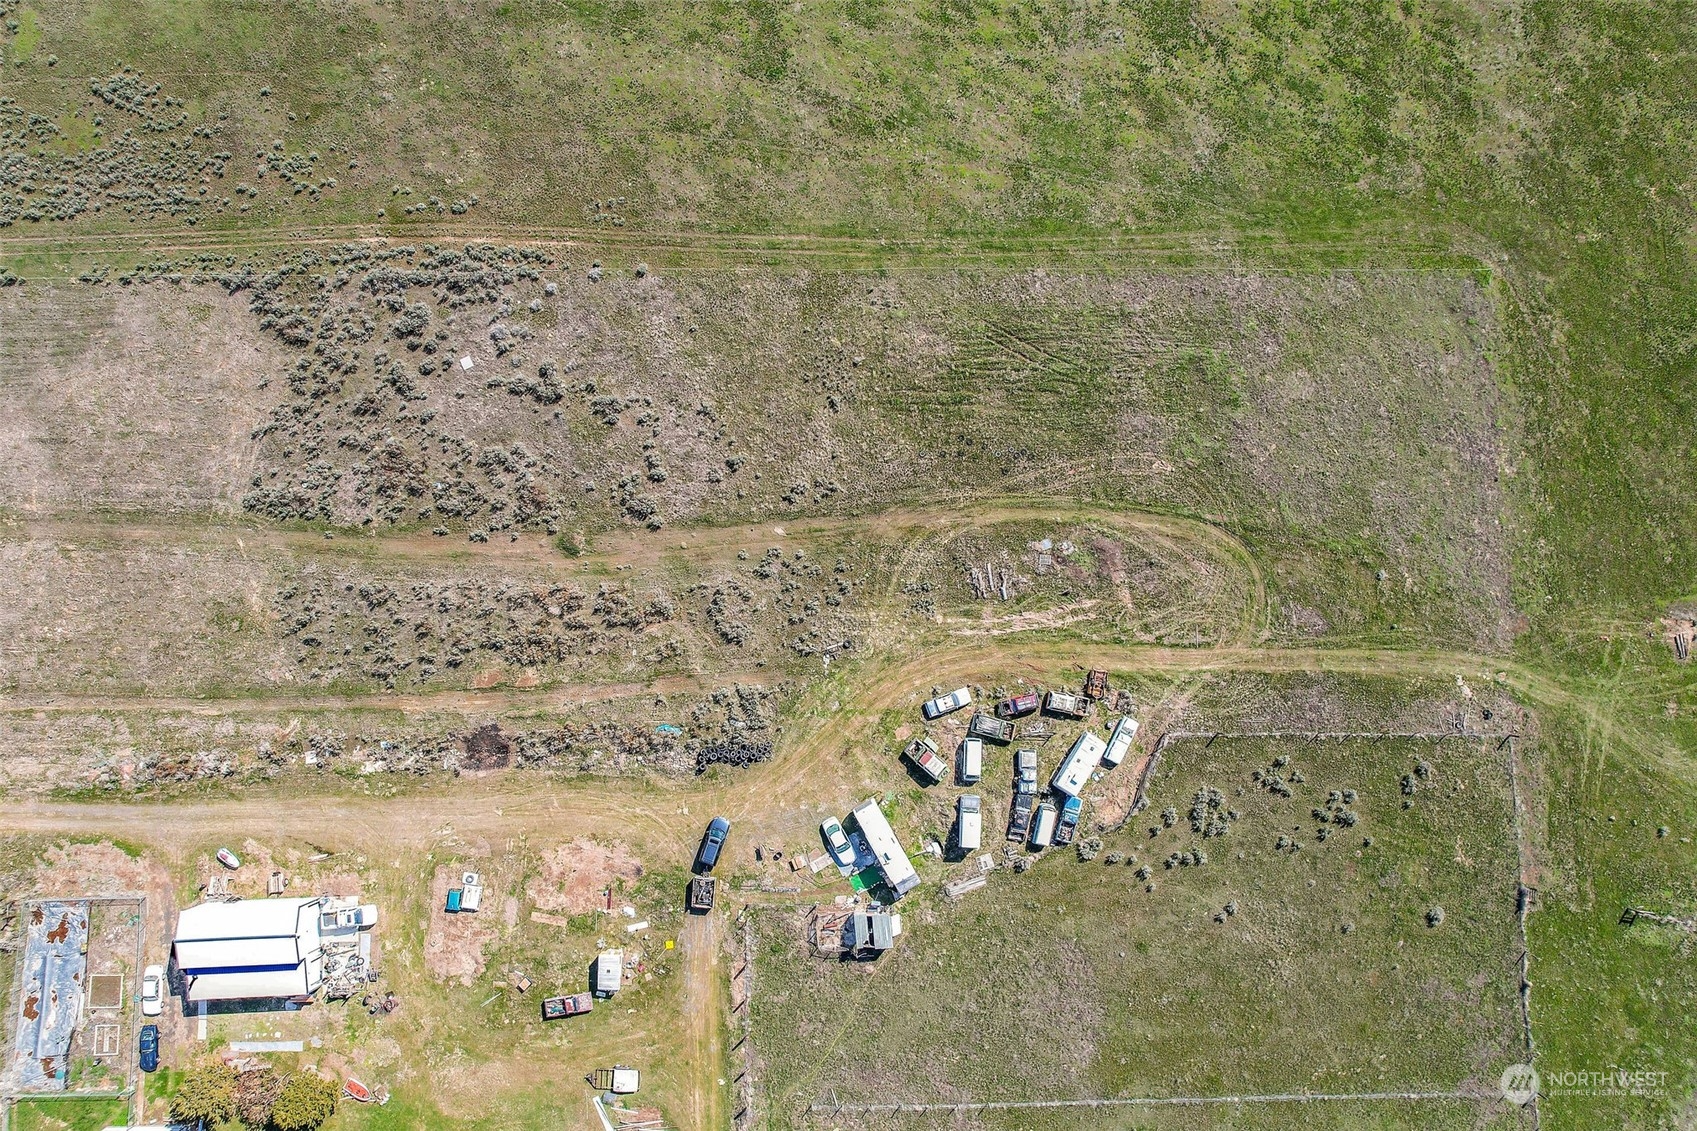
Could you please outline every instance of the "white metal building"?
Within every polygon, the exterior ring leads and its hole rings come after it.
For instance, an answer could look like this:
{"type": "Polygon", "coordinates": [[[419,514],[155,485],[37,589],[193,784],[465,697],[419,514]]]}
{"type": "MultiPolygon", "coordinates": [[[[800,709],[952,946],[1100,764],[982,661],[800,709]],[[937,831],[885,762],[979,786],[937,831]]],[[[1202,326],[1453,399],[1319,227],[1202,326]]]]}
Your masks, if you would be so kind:
{"type": "Polygon", "coordinates": [[[854,809],[852,813],[887,885],[899,899],[919,884],[918,875],[874,798],[854,809]]]}
{"type": "Polygon", "coordinates": [[[894,938],[901,933],[901,916],[882,911],[876,912],[858,909],[853,912],[844,926],[842,936],[844,946],[850,950],[875,954],[892,949],[894,938]]]}
{"type": "Polygon", "coordinates": [[[320,935],[323,897],[254,900],[196,905],[180,912],[173,944],[173,959],[186,984],[187,1002],[293,997],[314,993],[322,983],[324,962],[320,935]]]}
{"type": "Polygon", "coordinates": [[[1098,766],[1107,747],[1102,739],[1092,732],[1086,731],[1076,740],[1065,759],[1055,773],[1050,783],[1052,789],[1069,797],[1077,797],[1098,766]]]}

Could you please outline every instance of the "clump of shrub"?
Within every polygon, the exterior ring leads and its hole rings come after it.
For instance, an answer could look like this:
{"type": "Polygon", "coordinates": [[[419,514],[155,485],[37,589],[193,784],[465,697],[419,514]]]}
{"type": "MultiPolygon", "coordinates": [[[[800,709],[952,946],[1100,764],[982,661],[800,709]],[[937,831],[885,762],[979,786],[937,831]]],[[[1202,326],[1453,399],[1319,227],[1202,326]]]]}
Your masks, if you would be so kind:
{"type": "Polygon", "coordinates": [[[310,1071],[292,1075],[282,1086],[276,1098],[271,1115],[272,1125],[279,1131],[312,1131],[328,1120],[335,1112],[340,1089],[336,1083],[310,1071]]]}
{"type": "Polygon", "coordinates": [[[1445,911],[1440,905],[1434,905],[1425,914],[1424,918],[1426,923],[1429,928],[1435,928],[1441,925],[1445,919],[1445,911]]]}
{"type": "Polygon", "coordinates": [[[1075,851],[1080,861],[1087,862],[1094,859],[1101,850],[1103,843],[1100,837],[1091,836],[1078,840],[1075,845],[1075,851]]]}
{"type": "Polygon", "coordinates": [[[1204,787],[1195,794],[1188,815],[1192,830],[1206,839],[1226,835],[1232,822],[1238,818],[1236,810],[1225,807],[1223,793],[1212,787],[1204,787]]]}
{"type": "Polygon", "coordinates": [[[237,1073],[228,1066],[220,1063],[192,1068],[187,1071],[181,1085],[171,1099],[170,1111],[173,1121],[192,1125],[200,1123],[214,1125],[232,1120],[236,1113],[237,1073]]]}

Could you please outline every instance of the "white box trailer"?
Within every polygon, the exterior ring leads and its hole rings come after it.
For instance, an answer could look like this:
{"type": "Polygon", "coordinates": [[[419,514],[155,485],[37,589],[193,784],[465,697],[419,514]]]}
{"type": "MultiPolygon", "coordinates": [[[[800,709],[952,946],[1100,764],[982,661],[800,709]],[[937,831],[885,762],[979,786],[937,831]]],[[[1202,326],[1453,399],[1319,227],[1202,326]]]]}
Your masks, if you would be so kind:
{"type": "Polygon", "coordinates": [[[982,827],[981,798],[977,795],[967,794],[957,798],[957,845],[963,851],[976,851],[981,847],[982,827]]]}
{"type": "Polygon", "coordinates": [[[896,897],[901,897],[918,885],[919,877],[875,799],[869,799],[851,812],[867,845],[874,855],[877,868],[896,897]]]}
{"type": "Polygon", "coordinates": [[[1131,716],[1125,716],[1118,721],[1112,731],[1101,759],[1102,765],[1111,768],[1118,765],[1129,751],[1137,733],[1139,724],[1131,716]]]}
{"type": "Polygon", "coordinates": [[[1053,790],[1069,797],[1077,797],[1098,766],[1106,749],[1106,745],[1102,739],[1092,732],[1086,731],[1076,740],[1065,759],[1052,777],[1050,785],[1053,790]]]}
{"type": "Polygon", "coordinates": [[[957,777],[960,784],[967,785],[975,784],[981,780],[982,775],[984,746],[981,738],[969,737],[962,740],[957,750],[957,777]]]}

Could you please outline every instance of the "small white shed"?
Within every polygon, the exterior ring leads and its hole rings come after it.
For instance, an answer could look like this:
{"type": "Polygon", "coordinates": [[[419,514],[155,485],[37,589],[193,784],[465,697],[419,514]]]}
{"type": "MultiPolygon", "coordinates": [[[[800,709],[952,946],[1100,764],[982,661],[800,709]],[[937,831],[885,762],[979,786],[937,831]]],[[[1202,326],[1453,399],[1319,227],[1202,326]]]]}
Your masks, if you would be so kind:
{"type": "Polygon", "coordinates": [[[592,989],[596,996],[604,998],[612,996],[621,988],[624,963],[622,950],[614,950],[600,951],[594,965],[592,980],[592,989]]]}

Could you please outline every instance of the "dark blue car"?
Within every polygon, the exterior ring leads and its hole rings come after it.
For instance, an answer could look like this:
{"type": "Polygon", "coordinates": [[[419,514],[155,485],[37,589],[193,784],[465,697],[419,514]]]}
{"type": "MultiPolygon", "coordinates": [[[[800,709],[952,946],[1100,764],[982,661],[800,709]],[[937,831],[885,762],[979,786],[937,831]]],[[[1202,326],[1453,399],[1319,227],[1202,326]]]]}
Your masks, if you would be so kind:
{"type": "Polygon", "coordinates": [[[710,872],[715,866],[719,858],[721,850],[730,828],[729,822],[721,817],[715,817],[708,826],[695,860],[694,870],[698,873],[710,872]]]}
{"type": "Polygon", "coordinates": [[[139,1066],[143,1072],[150,1073],[159,1067],[159,1030],[157,1024],[147,1024],[140,1029],[139,1040],[139,1066]]]}

